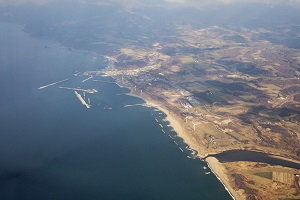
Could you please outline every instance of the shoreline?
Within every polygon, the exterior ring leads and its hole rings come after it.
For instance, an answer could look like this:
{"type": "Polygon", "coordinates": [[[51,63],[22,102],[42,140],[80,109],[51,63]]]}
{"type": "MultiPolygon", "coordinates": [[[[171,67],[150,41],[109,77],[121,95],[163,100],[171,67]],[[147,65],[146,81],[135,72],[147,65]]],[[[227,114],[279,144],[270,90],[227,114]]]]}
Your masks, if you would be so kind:
{"type": "MultiPolygon", "coordinates": [[[[232,180],[229,180],[227,173],[226,174],[227,169],[214,157],[206,157],[208,156],[222,152],[209,152],[205,151],[197,141],[193,141],[190,134],[186,131],[186,129],[183,124],[175,113],[160,103],[150,98],[146,93],[142,96],[138,94],[135,94],[134,90],[130,87],[126,87],[131,91],[125,95],[136,97],[141,99],[145,101],[146,106],[156,108],[163,112],[166,116],[165,120],[166,119],[177,134],[183,141],[187,145],[198,153],[196,157],[202,160],[203,159],[217,179],[219,180],[233,200],[246,200],[247,195],[242,188],[237,190],[233,188],[232,180]]],[[[229,149],[225,151],[234,150],[246,150],[250,151],[261,152],[270,155],[270,157],[276,157],[281,159],[286,160],[292,161],[297,163],[300,160],[295,160],[291,158],[286,157],[286,155],[280,155],[273,153],[267,152],[266,150],[258,149],[253,149],[236,148],[232,149],[229,149]]],[[[116,81],[116,83],[119,87],[124,88],[124,87],[116,81]]],[[[118,80],[114,77],[111,77],[116,80],[118,80]]]]}
{"type": "Polygon", "coordinates": [[[229,194],[233,199],[234,200],[246,200],[246,196],[243,192],[243,190],[237,191],[231,186],[230,181],[227,175],[223,172],[224,168],[222,165],[216,158],[212,157],[209,157],[205,159],[205,160],[212,172],[217,178],[225,188],[229,194]]]}
{"type": "MultiPolygon", "coordinates": [[[[175,115],[158,103],[148,99],[149,98],[145,97],[134,94],[132,88],[129,88],[131,92],[126,95],[132,96],[143,99],[146,103],[148,106],[156,108],[160,110],[166,115],[166,119],[170,124],[170,125],[178,135],[178,137],[182,138],[183,142],[187,144],[190,148],[197,151],[198,153],[196,157],[201,159],[205,157],[206,155],[202,153],[201,152],[201,148],[193,143],[184,129],[178,120],[172,115],[175,115]]],[[[211,157],[204,160],[205,161],[212,172],[221,183],[232,198],[234,200],[245,200],[246,196],[243,194],[239,194],[238,191],[234,190],[231,185],[228,179],[226,179],[227,175],[222,171],[218,169],[218,168],[222,167],[220,162],[215,158],[211,157]]]]}
{"type": "Polygon", "coordinates": [[[177,134],[183,141],[185,143],[192,149],[198,152],[197,157],[200,158],[200,159],[205,157],[206,155],[207,154],[203,154],[203,150],[192,141],[191,140],[189,134],[186,133],[186,132],[179,121],[176,118],[174,113],[161,105],[158,103],[144,96],[142,96],[134,94],[132,88],[128,88],[130,89],[130,93],[126,94],[127,95],[136,97],[144,100],[146,105],[150,107],[156,108],[162,111],[166,116],[166,118],[165,118],[170,124],[170,125],[174,130],[177,134]]]}

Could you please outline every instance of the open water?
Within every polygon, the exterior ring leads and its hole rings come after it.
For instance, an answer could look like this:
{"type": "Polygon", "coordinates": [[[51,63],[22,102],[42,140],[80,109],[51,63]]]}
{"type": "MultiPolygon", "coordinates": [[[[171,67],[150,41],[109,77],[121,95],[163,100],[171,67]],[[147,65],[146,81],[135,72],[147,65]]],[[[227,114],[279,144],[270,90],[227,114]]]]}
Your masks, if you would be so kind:
{"type": "Polygon", "coordinates": [[[61,47],[54,42],[33,38],[23,32],[23,26],[6,23],[0,23],[0,156],[0,200],[7,200],[107,200],[186,200],[222,200],[231,199],[229,194],[213,174],[204,174],[210,170],[203,168],[206,164],[197,159],[189,159],[190,152],[187,147],[167,123],[163,120],[165,115],[153,108],[141,107],[123,107],[128,104],[144,103],[142,99],[118,94],[129,93],[128,89],[120,88],[116,85],[108,82],[111,78],[98,76],[94,78],[103,82],[96,82],[89,80],[83,83],[87,76],[73,76],[78,71],[96,70],[105,67],[106,63],[102,57],[61,47]],[[73,91],[58,88],[59,86],[89,88],[96,88],[99,92],[95,94],[86,94],[86,98],[91,98],[92,109],[86,109],[79,101],[73,91]],[[41,90],[36,90],[39,86],[62,80],[70,77],[69,81],[41,90]],[[164,126],[164,134],[155,118],[164,126]],[[171,136],[179,145],[178,147],[170,137],[171,136]],[[179,146],[185,151],[180,151],[179,146]]]}

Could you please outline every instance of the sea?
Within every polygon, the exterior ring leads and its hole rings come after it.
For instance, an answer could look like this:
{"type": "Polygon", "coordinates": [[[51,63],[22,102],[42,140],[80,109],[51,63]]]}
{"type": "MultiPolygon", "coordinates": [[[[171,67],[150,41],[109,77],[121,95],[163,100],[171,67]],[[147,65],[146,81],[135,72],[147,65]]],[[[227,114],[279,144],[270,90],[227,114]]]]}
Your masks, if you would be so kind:
{"type": "Polygon", "coordinates": [[[123,107],[123,106],[145,103],[142,99],[128,95],[130,89],[118,87],[111,77],[105,77],[94,75],[92,79],[83,82],[87,77],[82,72],[100,70],[106,67],[108,63],[103,57],[87,51],[79,51],[59,45],[54,41],[39,38],[35,38],[24,32],[24,25],[0,22],[0,200],[7,200],[188,200],[228,200],[232,198],[221,183],[204,162],[199,159],[193,159],[192,151],[176,133],[165,119],[165,114],[155,108],[142,106],[123,107]],[[91,94],[78,91],[84,99],[89,99],[92,106],[88,109],[82,105],[72,90],[58,87],[65,87],[81,89],[97,89],[97,93],[91,94]],[[42,89],[37,88],[64,79],[70,80],[42,89]]]}

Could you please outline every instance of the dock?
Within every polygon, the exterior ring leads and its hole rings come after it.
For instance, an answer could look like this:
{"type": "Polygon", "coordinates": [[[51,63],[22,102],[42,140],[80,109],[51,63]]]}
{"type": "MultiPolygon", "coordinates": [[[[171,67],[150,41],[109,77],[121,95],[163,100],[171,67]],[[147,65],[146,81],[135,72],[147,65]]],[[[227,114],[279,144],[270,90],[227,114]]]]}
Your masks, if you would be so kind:
{"type": "Polygon", "coordinates": [[[69,80],[70,79],[66,79],[56,82],[43,86],[42,86],[37,89],[42,89],[55,85],[69,80]]]}
{"type": "Polygon", "coordinates": [[[85,102],[85,101],[80,94],[76,91],[74,91],[75,94],[81,103],[88,108],[90,108],[90,105],[85,102]]]}

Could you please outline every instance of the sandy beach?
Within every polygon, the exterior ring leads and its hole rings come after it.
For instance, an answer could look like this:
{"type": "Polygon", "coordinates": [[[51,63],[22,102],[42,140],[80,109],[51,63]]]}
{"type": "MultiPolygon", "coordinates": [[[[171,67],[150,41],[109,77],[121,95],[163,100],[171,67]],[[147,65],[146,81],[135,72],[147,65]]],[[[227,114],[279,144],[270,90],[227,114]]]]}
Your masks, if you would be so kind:
{"type": "Polygon", "coordinates": [[[209,157],[205,159],[209,166],[212,171],[221,182],[224,186],[226,189],[235,200],[246,200],[246,196],[243,192],[243,190],[240,190],[236,191],[232,186],[231,181],[224,171],[226,171],[225,167],[215,158],[213,157],[209,157]]]}

